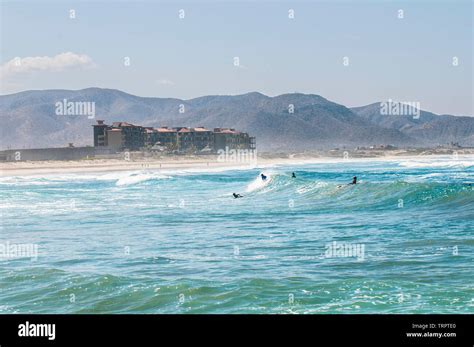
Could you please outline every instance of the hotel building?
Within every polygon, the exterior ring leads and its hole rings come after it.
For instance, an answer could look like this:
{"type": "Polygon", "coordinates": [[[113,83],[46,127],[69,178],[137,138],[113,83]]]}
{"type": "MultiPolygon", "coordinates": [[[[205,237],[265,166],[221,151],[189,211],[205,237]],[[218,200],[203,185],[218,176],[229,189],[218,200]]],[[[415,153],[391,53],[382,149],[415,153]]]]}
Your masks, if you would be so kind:
{"type": "Polygon", "coordinates": [[[171,128],[167,127],[162,127],[158,128],[137,126],[126,122],[115,122],[110,125],[105,124],[103,120],[98,120],[97,124],[93,125],[94,143],[94,147],[103,147],[118,151],[130,150],[135,151],[147,149],[158,149],[169,152],[188,153],[216,153],[220,150],[245,149],[254,151],[256,147],[255,138],[250,136],[246,133],[238,131],[232,128],[215,128],[211,130],[201,127],[175,127],[171,128]]]}

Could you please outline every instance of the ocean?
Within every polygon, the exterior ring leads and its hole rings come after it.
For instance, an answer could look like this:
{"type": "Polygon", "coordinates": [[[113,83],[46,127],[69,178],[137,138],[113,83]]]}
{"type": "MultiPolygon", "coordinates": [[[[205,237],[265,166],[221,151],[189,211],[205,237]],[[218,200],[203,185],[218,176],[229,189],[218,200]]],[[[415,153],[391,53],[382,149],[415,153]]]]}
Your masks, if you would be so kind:
{"type": "Polygon", "coordinates": [[[112,172],[0,178],[1,214],[0,249],[0,313],[312,313],[474,313],[474,162],[472,157],[424,158],[388,160],[355,160],[246,168],[197,170],[112,172]],[[347,185],[354,175],[358,178],[358,185],[347,185]],[[261,181],[260,172],[268,176],[267,181],[261,181]],[[233,199],[234,192],[244,197],[233,199]]]}

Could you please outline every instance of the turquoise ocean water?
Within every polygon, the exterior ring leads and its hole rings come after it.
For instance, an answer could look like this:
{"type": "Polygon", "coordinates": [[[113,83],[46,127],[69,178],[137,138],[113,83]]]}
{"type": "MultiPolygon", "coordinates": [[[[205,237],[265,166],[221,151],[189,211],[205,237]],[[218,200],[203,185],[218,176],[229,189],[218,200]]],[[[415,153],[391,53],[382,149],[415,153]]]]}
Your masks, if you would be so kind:
{"type": "Polygon", "coordinates": [[[357,161],[205,171],[198,170],[119,172],[0,178],[1,214],[0,245],[34,244],[38,247],[37,259],[24,256],[5,256],[0,259],[0,313],[474,313],[474,183],[474,163],[471,158],[453,158],[386,161],[357,161]],[[360,183],[355,186],[339,185],[349,182],[356,174],[360,183]],[[264,183],[257,177],[262,171],[270,177],[264,183]],[[233,191],[245,196],[234,200],[233,191]],[[290,178],[293,171],[298,175],[296,179],[290,178]]]}

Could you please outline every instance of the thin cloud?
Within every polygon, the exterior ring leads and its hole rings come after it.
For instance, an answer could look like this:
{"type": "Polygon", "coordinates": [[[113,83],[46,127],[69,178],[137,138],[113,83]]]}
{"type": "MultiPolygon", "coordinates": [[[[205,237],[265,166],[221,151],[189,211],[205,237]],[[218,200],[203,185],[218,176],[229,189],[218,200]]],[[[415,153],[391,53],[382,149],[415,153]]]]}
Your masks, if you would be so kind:
{"type": "Polygon", "coordinates": [[[156,83],[160,85],[171,86],[172,86],[176,84],[172,81],[167,79],[159,79],[161,80],[157,80],[156,83]]]}
{"type": "Polygon", "coordinates": [[[46,56],[26,57],[22,58],[18,57],[7,62],[0,67],[0,77],[3,78],[16,75],[40,71],[47,72],[55,72],[62,71],[73,68],[89,68],[97,66],[90,57],[84,54],[78,54],[70,52],[65,52],[52,57],[46,56]]]}

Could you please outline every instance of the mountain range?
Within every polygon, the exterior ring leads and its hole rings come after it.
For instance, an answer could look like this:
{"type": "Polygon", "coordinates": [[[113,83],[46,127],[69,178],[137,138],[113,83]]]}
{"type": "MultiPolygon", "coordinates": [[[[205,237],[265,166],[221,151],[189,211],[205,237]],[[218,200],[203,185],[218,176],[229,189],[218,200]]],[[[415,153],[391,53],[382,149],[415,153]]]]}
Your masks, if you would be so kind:
{"type": "Polygon", "coordinates": [[[92,145],[92,126],[98,118],[108,123],[123,121],[145,126],[228,127],[247,132],[257,138],[257,148],[261,151],[278,151],[305,150],[389,144],[401,147],[430,147],[455,142],[463,146],[474,146],[474,117],[442,115],[420,110],[419,117],[404,115],[383,115],[380,111],[380,102],[352,109],[330,101],[318,95],[295,93],[270,97],[257,92],[231,96],[212,95],[186,100],[170,98],[139,97],[114,89],[89,88],[81,90],[35,90],[0,96],[1,149],[61,147],[73,142],[75,146],[92,145]],[[69,102],[95,102],[95,120],[83,115],[56,115],[56,103],[65,99],[69,102]]]}

